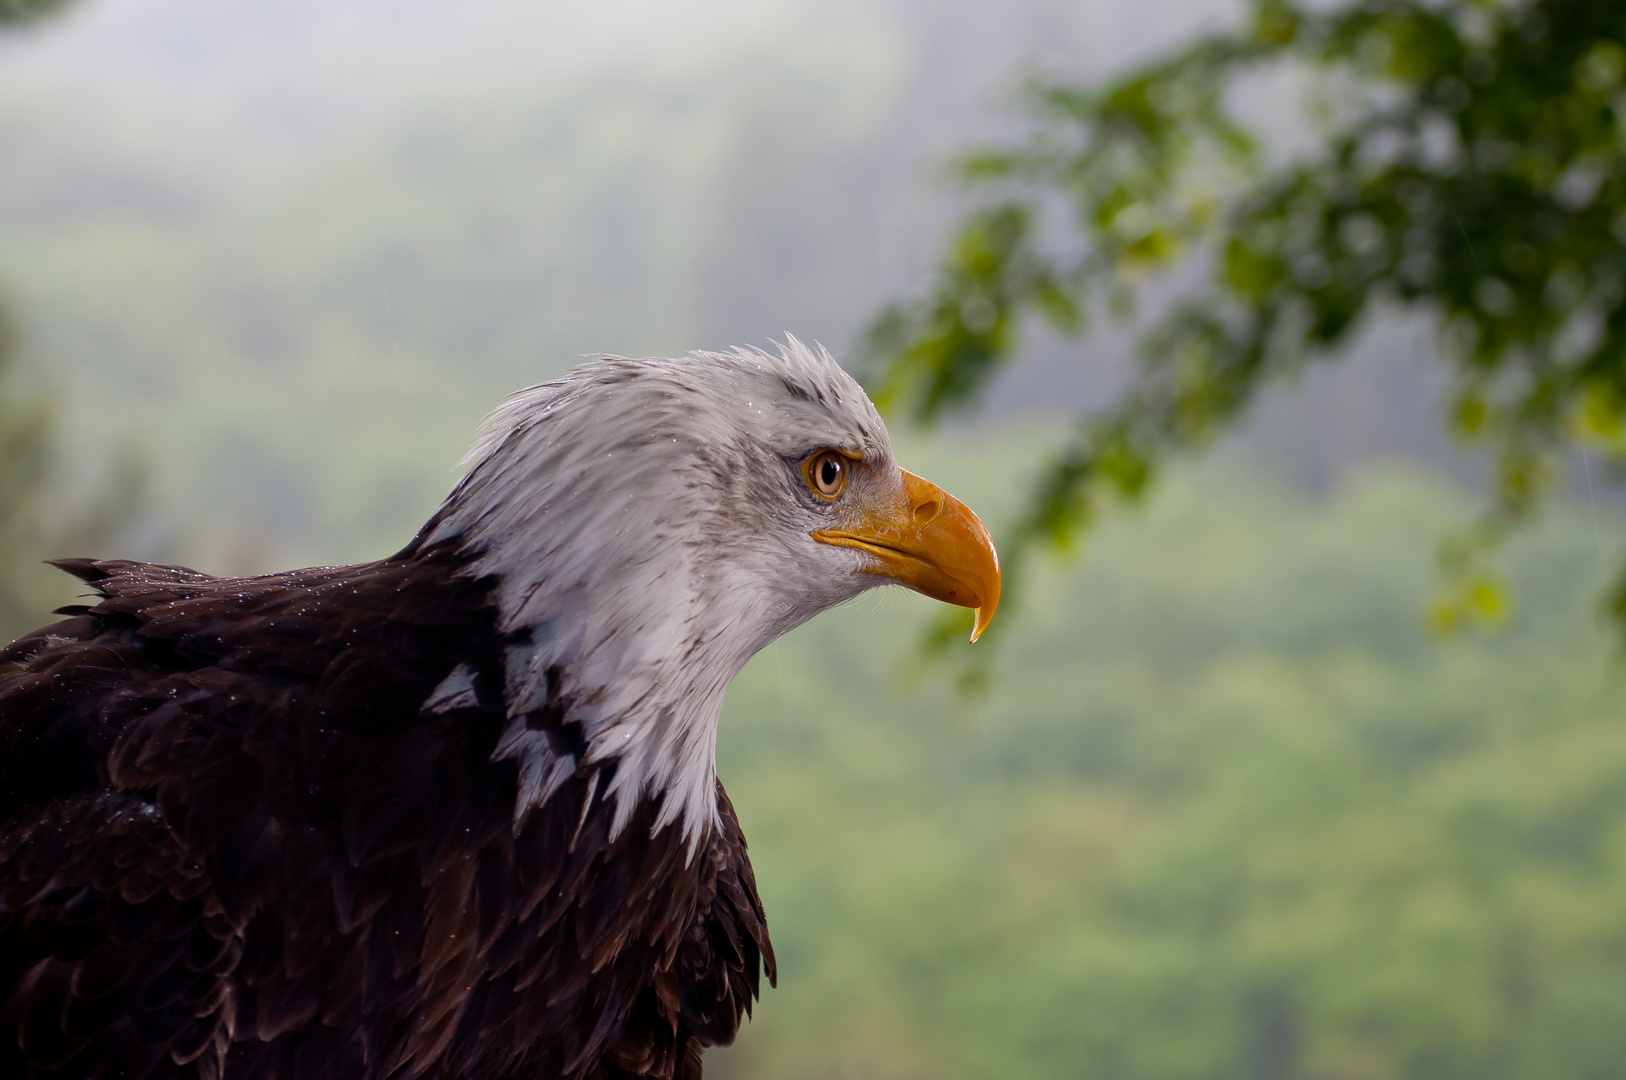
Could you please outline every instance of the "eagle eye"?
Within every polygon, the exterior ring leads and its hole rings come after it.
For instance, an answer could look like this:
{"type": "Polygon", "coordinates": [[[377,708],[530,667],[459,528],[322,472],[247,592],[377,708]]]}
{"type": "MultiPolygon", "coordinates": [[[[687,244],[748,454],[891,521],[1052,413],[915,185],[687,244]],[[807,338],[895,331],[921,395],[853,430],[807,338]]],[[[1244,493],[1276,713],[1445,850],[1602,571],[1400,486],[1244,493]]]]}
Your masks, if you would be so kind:
{"type": "Polygon", "coordinates": [[[808,482],[816,493],[825,498],[832,499],[840,495],[845,486],[849,469],[849,460],[838,452],[826,450],[809,458],[802,468],[808,482]]]}

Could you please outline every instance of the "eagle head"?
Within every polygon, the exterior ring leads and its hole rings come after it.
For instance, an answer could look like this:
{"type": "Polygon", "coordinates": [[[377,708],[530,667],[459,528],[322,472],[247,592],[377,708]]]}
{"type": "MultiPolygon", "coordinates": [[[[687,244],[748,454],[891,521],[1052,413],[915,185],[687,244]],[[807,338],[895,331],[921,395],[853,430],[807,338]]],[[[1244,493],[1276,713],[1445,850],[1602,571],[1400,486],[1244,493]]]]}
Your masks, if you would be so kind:
{"type": "Polygon", "coordinates": [[[466,459],[470,470],[426,529],[426,542],[453,542],[466,550],[473,571],[496,581],[500,628],[511,641],[504,658],[504,703],[509,719],[496,756],[517,759],[521,775],[516,824],[578,770],[615,764],[602,795],[616,800],[614,831],[620,831],[642,798],[662,800],[654,828],[680,822],[692,846],[715,820],[715,731],[726,686],[755,652],[816,614],[880,584],[897,583],[940,600],[976,609],[973,640],[985,629],[999,601],[1000,577],[995,546],[976,515],[940,488],[899,468],[885,426],[863,390],[824,350],[788,337],[776,355],[749,348],[670,359],[601,356],[556,380],[518,392],[492,413],[466,459]],[[581,726],[580,750],[567,754],[526,720],[544,707],[581,726]]]}

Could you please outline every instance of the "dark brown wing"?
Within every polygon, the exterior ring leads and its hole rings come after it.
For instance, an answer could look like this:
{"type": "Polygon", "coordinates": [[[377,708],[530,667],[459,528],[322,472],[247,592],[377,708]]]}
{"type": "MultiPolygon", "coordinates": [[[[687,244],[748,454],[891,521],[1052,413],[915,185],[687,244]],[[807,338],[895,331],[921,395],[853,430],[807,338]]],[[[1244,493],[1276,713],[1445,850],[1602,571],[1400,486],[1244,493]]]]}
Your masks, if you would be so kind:
{"type": "Polygon", "coordinates": [[[223,912],[202,864],[179,847],[150,805],[123,793],[105,791],[66,797],[0,827],[0,1013],[0,1027],[16,1038],[0,1040],[0,1074],[9,1077],[220,1077],[231,1033],[234,1001],[225,974],[235,968],[243,940],[223,912]]]}
{"type": "Polygon", "coordinates": [[[217,579],[182,568],[118,561],[62,560],[55,564],[81,577],[103,595],[100,604],[60,609],[73,617],[35,632],[0,650],[0,820],[29,803],[108,784],[110,759],[129,736],[126,726],[153,715],[210,715],[203,723],[233,727],[247,712],[256,711],[289,720],[289,697],[321,701],[324,715],[349,728],[414,716],[427,690],[468,652],[496,653],[485,595],[491,583],[461,580],[455,555],[445,551],[357,566],[313,569],[249,579],[217,579]],[[238,709],[205,698],[236,694],[238,709]]]}
{"type": "Polygon", "coordinates": [[[407,905],[424,890],[400,853],[419,845],[425,823],[390,796],[425,773],[420,705],[434,684],[467,656],[495,657],[486,584],[460,579],[455,557],[432,553],[357,567],[325,568],[247,580],[216,579],[171,566],[79,561],[63,564],[102,592],[103,600],[0,651],[0,816],[9,845],[0,866],[0,1024],[16,1037],[0,1041],[48,1076],[205,1076],[219,1064],[214,1040],[230,1036],[234,1061],[253,1048],[263,1076],[295,1076],[321,1047],[323,1075],[354,1075],[380,1026],[311,1022],[359,1018],[350,963],[358,942],[383,950],[362,927],[399,894],[407,905]],[[233,942],[230,952],[206,959],[183,1006],[166,1000],[168,983],[182,976],[175,957],[209,952],[182,939],[193,932],[233,942]],[[85,940],[147,934],[114,954],[85,949],[85,940]],[[82,1005],[92,1000],[124,1017],[98,1028],[82,1005]],[[184,1009],[205,1010],[168,1036],[184,1009]],[[131,824],[121,832],[97,825],[98,816],[131,824]],[[379,728],[404,728],[395,739],[368,737],[379,728]],[[112,1042],[130,1057],[99,1058],[112,1042]],[[216,1023],[201,1048],[198,1024],[216,1023]]]}
{"type": "MultiPolygon", "coordinates": [[[[612,840],[606,776],[576,775],[515,832],[516,765],[491,758],[502,729],[501,653],[486,583],[467,579],[453,551],[409,551],[409,558],[236,581],[133,563],[69,563],[104,599],[0,652],[0,812],[16,835],[79,839],[54,874],[70,884],[89,874],[109,897],[100,923],[79,924],[71,899],[37,889],[19,861],[0,866],[0,999],[15,1002],[0,1018],[20,1049],[45,1076],[207,1077],[222,1039],[229,1080],[318,1080],[329,1077],[698,1077],[702,1048],[731,1040],[774,959],[735,813],[718,788],[723,828],[691,859],[675,827],[651,832],[659,803],[642,805],[625,831],[612,840]],[[201,958],[214,940],[227,949],[195,971],[188,1024],[164,1044],[162,1024],[130,1044],[128,1065],[50,1070],[127,1036],[130,1029],[81,1023],[71,970],[90,936],[109,936],[124,907],[167,897],[183,948],[156,931],[95,970],[136,1002],[127,1024],[146,1025],[144,988],[180,978],[170,953],[201,958]],[[419,711],[435,687],[459,664],[474,672],[474,699],[442,714],[419,711]],[[115,808],[140,826],[116,843],[88,824],[115,808]],[[29,981],[26,973],[42,962],[60,978],[29,981]],[[165,866],[157,892],[130,883],[151,878],[165,866]],[[11,940],[33,941],[10,966],[11,940]]],[[[532,726],[580,743],[562,712],[543,709],[532,726]]]]}

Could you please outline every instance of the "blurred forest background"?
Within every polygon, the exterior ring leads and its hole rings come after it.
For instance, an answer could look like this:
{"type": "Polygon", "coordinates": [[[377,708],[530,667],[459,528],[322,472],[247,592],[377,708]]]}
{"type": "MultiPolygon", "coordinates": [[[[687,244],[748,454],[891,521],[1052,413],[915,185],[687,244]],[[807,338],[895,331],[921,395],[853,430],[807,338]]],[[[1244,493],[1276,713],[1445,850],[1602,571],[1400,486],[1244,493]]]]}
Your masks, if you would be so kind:
{"type": "MultiPolygon", "coordinates": [[[[1106,522],[1077,563],[1035,566],[987,696],[965,701],[909,648],[930,605],[892,590],[823,617],[758,657],[730,691],[719,764],[752,843],[782,970],[737,1046],[710,1059],[717,1077],[1463,1080],[1618,1077],[1626,1055],[1626,690],[1597,600],[1621,554],[1626,515],[1603,487],[1569,493],[1506,552],[1517,605],[1499,633],[1436,639],[1422,628],[1440,534],[1473,514],[1479,466],[1441,435],[1442,387],[1427,326],[1380,319],[1344,362],[1271,394],[1209,461],[1177,466],[1143,511],[1106,522]]],[[[418,0],[87,0],[0,40],[0,287],[14,340],[0,386],[0,634],[35,626],[75,589],[35,563],[48,554],[135,555],[234,574],[378,557],[400,546],[444,494],[480,416],[506,392],[560,373],[583,353],[669,354],[796,333],[850,354],[880,306],[922,282],[963,199],[941,178],[956,152],[1017,130],[1008,104],[1028,70],[1107,76],[1241,13],[1222,0],[745,0],[431,3],[418,0]]],[[[1073,410],[1106,404],[1132,371],[1129,333],[1109,326],[1078,344],[1035,335],[969,419],[899,439],[901,457],[997,522],[1017,512],[1029,471],[1073,410]]],[[[1289,142],[1305,130],[1297,87],[1269,82],[1241,87],[1244,107],[1289,142]]]]}

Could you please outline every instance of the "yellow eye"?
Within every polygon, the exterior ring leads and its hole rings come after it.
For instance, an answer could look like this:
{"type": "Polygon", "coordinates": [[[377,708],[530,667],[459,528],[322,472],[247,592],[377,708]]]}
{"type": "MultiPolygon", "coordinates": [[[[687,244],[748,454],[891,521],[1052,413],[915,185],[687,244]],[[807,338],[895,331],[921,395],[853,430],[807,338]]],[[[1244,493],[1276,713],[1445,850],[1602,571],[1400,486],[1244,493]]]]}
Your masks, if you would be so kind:
{"type": "Polygon", "coordinates": [[[815,492],[826,498],[834,498],[840,495],[846,483],[849,465],[848,460],[840,454],[833,451],[825,451],[811,457],[802,468],[809,484],[815,492]]]}

